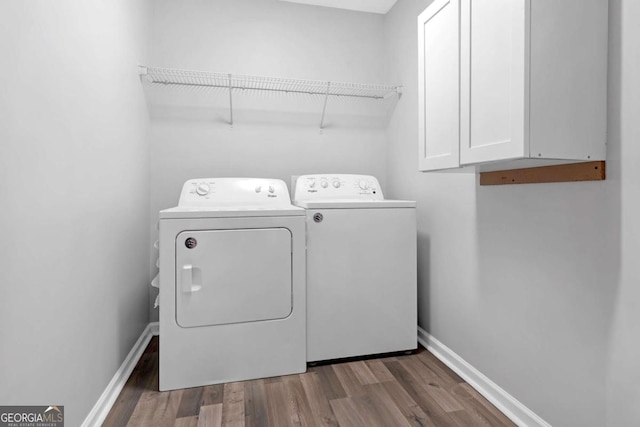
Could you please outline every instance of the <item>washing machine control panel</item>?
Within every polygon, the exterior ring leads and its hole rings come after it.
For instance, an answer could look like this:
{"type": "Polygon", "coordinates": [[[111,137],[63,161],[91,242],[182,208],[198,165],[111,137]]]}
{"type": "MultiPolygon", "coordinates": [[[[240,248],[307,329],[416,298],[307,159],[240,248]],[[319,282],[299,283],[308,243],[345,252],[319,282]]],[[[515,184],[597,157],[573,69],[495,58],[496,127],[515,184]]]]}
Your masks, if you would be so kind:
{"type": "Polygon", "coordinates": [[[295,184],[294,196],[294,200],[300,201],[317,200],[383,200],[384,198],[378,181],[375,177],[367,175],[335,174],[320,174],[316,175],[303,175],[298,177],[295,184]]]}
{"type": "Polygon", "coordinates": [[[186,207],[246,206],[271,207],[275,205],[290,206],[291,202],[288,190],[284,181],[276,179],[250,178],[203,178],[189,180],[184,184],[180,197],[179,206],[186,207]]]}

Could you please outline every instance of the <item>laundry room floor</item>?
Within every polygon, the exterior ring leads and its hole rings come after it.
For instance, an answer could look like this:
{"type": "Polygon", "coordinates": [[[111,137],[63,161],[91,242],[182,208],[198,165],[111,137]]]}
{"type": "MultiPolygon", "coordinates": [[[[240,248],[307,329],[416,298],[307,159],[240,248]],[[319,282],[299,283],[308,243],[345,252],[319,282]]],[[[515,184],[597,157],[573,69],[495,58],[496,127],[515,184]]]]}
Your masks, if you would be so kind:
{"type": "Polygon", "coordinates": [[[430,353],[421,347],[413,354],[319,365],[311,367],[302,374],[192,388],[165,392],[158,392],[158,337],[154,337],[148,346],[102,426],[174,426],[178,427],[251,426],[367,426],[434,426],[438,427],[503,426],[515,426],[511,421],[458,376],[430,353]]]}

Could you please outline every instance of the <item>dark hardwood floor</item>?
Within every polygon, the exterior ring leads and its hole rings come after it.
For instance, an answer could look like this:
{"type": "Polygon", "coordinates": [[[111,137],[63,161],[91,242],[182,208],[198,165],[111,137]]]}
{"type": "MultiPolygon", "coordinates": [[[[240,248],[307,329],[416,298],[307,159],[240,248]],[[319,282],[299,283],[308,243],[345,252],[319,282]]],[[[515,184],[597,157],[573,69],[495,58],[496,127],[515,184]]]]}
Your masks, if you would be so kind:
{"type": "Polygon", "coordinates": [[[158,338],[154,337],[140,360],[105,421],[104,426],[174,426],[179,427],[202,426],[339,426],[343,427],[354,426],[433,426],[437,427],[514,426],[512,422],[452,371],[425,349],[420,348],[415,354],[322,365],[311,367],[303,374],[215,385],[165,392],[158,392],[158,338]]]}

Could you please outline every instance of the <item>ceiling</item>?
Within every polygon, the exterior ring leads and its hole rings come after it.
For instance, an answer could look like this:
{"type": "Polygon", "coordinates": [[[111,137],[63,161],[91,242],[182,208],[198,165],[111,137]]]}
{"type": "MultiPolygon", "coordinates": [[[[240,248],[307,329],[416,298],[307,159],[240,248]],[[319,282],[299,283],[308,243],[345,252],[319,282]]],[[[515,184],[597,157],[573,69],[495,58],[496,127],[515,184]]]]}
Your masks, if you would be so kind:
{"type": "Polygon", "coordinates": [[[321,6],[345,9],[357,11],[368,12],[382,14],[386,14],[396,2],[398,0],[280,0],[283,1],[311,5],[321,6]]]}

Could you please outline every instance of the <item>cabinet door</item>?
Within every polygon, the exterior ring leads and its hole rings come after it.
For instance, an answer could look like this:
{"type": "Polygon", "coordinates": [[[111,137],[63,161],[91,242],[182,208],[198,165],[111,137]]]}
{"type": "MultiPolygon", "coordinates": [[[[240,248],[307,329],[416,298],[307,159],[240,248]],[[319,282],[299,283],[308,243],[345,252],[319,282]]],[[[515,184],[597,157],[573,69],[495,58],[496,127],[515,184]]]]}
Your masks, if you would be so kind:
{"type": "Polygon", "coordinates": [[[461,0],[461,41],[460,48],[461,74],[461,139],[460,156],[462,164],[467,164],[524,157],[529,157],[528,138],[528,34],[529,0],[461,0]]]}
{"type": "Polygon", "coordinates": [[[418,17],[419,78],[419,170],[433,170],[459,167],[459,58],[460,0],[436,0],[418,17]]]}

